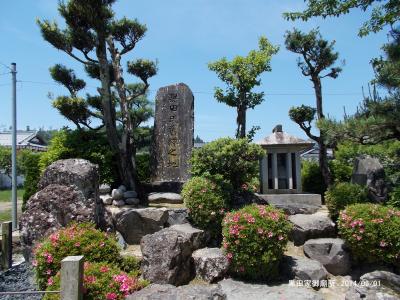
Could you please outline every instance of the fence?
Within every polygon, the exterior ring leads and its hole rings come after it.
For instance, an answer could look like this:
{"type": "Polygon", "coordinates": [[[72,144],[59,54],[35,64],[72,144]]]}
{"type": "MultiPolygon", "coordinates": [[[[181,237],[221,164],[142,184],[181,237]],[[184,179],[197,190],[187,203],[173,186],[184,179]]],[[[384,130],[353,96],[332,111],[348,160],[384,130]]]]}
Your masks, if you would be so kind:
{"type": "MultiPolygon", "coordinates": [[[[0,295],[21,295],[55,293],[60,294],[60,300],[83,300],[83,270],[84,256],[68,256],[61,261],[61,272],[60,291],[24,291],[4,292],[0,292],[0,295]]],[[[2,253],[1,265],[4,271],[12,267],[12,222],[2,222],[2,241],[1,245],[2,253]]]]}

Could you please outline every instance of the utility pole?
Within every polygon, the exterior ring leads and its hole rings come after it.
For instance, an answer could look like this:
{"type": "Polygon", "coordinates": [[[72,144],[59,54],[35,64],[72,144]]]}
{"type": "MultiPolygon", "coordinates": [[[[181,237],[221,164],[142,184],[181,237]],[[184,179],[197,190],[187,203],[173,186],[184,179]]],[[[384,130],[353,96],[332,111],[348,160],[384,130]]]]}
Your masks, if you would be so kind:
{"type": "Polygon", "coordinates": [[[12,85],[12,229],[17,231],[17,174],[17,170],[16,153],[17,147],[16,143],[17,137],[17,123],[16,118],[17,120],[16,93],[16,63],[11,63],[12,85]]]}

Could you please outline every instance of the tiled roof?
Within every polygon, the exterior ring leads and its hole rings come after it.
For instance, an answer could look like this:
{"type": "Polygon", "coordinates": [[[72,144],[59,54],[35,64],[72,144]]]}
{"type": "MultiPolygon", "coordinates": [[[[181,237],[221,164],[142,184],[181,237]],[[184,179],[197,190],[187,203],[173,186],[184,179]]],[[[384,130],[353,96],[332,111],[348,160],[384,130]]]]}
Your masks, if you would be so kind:
{"type": "Polygon", "coordinates": [[[282,131],[282,126],[278,125],[278,126],[274,128],[273,133],[259,141],[256,143],[262,146],[269,146],[290,145],[294,145],[310,147],[314,145],[314,143],[294,136],[282,131]]]}
{"type": "MultiPolygon", "coordinates": [[[[37,131],[17,131],[17,148],[23,148],[30,147],[38,149],[46,149],[47,147],[39,143],[36,143],[32,140],[37,137],[37,131]]],[[[12,133],[11,131],[7,131],[5,132],[0,132],[0,146],[11,147],[12,145],[12,133]]]]}

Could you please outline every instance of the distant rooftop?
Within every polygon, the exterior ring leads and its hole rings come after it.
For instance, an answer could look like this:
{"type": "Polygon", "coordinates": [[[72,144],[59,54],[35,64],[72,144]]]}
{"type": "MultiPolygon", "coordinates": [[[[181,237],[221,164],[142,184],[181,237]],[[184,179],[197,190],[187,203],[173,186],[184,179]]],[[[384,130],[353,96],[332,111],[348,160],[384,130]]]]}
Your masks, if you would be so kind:
{"type": "Polygon", "coordinates": [[[261,145],[262,146],[297,146],[305,148],[309,148],[313,146],[314,144],[313,142],[302,139],[289,134],[285,132],[283,132],[282,125],[278,125],[276,126],[275,126],[271,134],[268,136],[257,142],[257,144],[261,145]]]}
{"type": "MultiPolygon", "coordinates": [[[[17,130],[17,149],[21,149],[25,148],[38,151],[46,151],[47,147],[44,141],[37,135],[37,131],[25,131],[17,130]]],[[[12,147],[12,131],[5,131],[0,133],[0,146],[12,147]]]]}

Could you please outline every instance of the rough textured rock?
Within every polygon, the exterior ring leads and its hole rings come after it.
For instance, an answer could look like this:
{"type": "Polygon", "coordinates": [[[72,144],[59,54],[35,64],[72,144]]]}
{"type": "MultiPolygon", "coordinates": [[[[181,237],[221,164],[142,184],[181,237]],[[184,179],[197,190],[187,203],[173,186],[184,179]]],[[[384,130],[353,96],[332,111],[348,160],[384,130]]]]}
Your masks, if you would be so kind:
{"type": "Polygon", "coordinates": [[[231,279],[226,279],[218,283],[221,292],[225,294],[228,300],[250,300],[254,299],[267,300],[289,299],[314,300],[323,300],[323,297],[321,296],[311,288],[299,287],[292,287],[287,284],[283,284],[278,286],[269,286],[265,284],[251,284],[233,280],[231,279]]]}
{"type": "Polygon", "coordinates": [[[21,242],[24,249],[24,255],[29,261],[31,249],[36,241],[65,226],[72,221],[82,222],[87,221],[96,221],[96,213],[94,200],[90,201],[84,197],[84,194],[74,186],[69,186],[52,184],[47,186],[31,197],[27,203],[26,211],[22,215],[19,223],[21,235],[21,242]]]}
{"type": "Polygon", "coordinates": [[[153,193],[149,194],[148,198],[148,202],[151,203],[164,203],[179,204],[183,203],[183,200],[180,194],[176,193],[172,193],[166,192],[168,193],[153,193]]]}
{"type": "Polygon", "coordinates": [[[68,186],[72,185],[80,190],[88,201],[99,198],[99,182],[98,167],[86,160],[82,159],[68,159],[64,160],[59,160],[51,164],[44,172],[39,182],[38,186],[40,190],[51,184],[56,184],[68,186]]]}
{"type": "Polygon", "coordinates": [[[142,273],[144,278],[154,283],[180,285],[186,284],[195,277],[192,252],[204,246],[205,242],[205,236],[204,231],[194,228],[189,224],[183,224],[181,225],[175,225],[157,232],[153,234],[144,236],[141,241],[141,250],[143,255],[142,266],[142,273]]]}
{"type": "Polygon", "coordinates": [[[365,282],[369,284],[362,284],[352,287],[346,295],[346,300],[362,299],[369,300],[394,300],[400,299],[400,276],[390,272],[386,271],[376,271],[369,273],[365,274],[360,278],[360,282],[365,282]],[[380,283],[379,286],[377,285],[374,286],[374,282],[380,283]]]}
{"type": "Polygon", "coordinates": [[[127,249],[128,246],[126,242],[120,232],[116,231],[116,235],[117,241],[119,245],[123,250],[127,249]]]}
{"type": "Polygon", "coordinates": [[[194,260],[196,276],[208,282],[215,282],[220,279],[224,277],[228,270],[229,262],[224,254],[220,248],[205,248],[194,251],[192,255],[194,260]]]}
{"type": "Polygon", "coordinates": [[[319,212],[310,215],[306,214],[298,214],[289,216],[289,221],[293,224],[293,228],[291,233],[290,238],[296,246],[304,244],[305,241],[309,239],[324,237],[333,237],[335,234],[335,225],[329,217],[327,213],[323,212],[319,212]]]}
{"type": "Polygon", "coordinates": [[[125,199],[132,198],[137,198],[137,192],[135,191],[125,191],[123,194],[123,196],[125,199]]]}
{"type": "Polygon", "coordinates": [[[100,199],[101,199],[104,205],[111,205],[113,201],[112,197],[110,196],[112,195],[107,194],[105,195],[100,195],[100,199]]]}
{"type": "Polygon", "coordinates": [[[363,185],[368,187],[369,194],[369,198],[375,202],[379,203],[384,202],[387,198],[388,191],[387,186],[385,180],[385,174],[384,169],[382,165],[377,158],[372,157],[367,155],[363,155],[355,159],[354,164],[353,172],[351,181],[356,184],[363,185]]]}
{"type": "Polygon", "coordinates": [[[169,216],[167,221],[167,225],[170,226],[175,225],[188,223],[188,209],[186,208],[176,208],[174,209],[168,209],[168,212],[169,216]]]}
{"type": "Polygon", "coordinates": [[[111,195],[114,200],[122,200],[124,197],[124,192],[123,192],[119,189],[113,189],[111,195]]]}
{"type": "Polygon", "coordinates": [[[156,96],[155,111],[154,131],[151,162],[152,170],[152,181],[159,182],[183,182],[189,180],[189,163],[193,147],[194,129],[194,97],[189,87],[182,83],[163,87],[159,89],[156,96]]]}
{"type": "Polygon", "coordinates": [[[117,188],[123,193],[127,191],[127,189],[124,185],[121,185],[117,188]]]}
{"type": "Polygon", "coordinates": [[[109,194],[111,192],[111,188],[110,185],[106,184],[101,184],[99,187],[99,193],[103,195],[105,194],[109,194]]]}
{"type": "Polygon", "coordinates": [[[124,210],[119,213],[115,215],[114,220],[116,228],[122,235],[128,244],[138,244],[143,236],[154,233],[164,228],[169,216],[168,211],[164,208],[140,208],[136,209],[130,209],[124,210]]]}
{"type": "Polygon", "coordinates": [[[140,202],[141,201],[137,198],[127,198],[126,200],[125,198],[125,203],[128,205],[138,205],[140,202]]]}
{"type": "Polygon", "coordinates": [[[303,249],[305,254],[310,258],[318,261],[322,263],[328,272],[334,275],[346,275],[349,273],[351,265],[349,253],[347,251],[344,240],[336,238],[323,238],[319,239],[313,239],[309,240],[304,244],[303,249]]]}
{"type": "Polygon", "coordinates": [[[316,280],[318,281],[327,279],[328,274],[324,266],[318,261],[310,259],[305,257],[293,256],[285,256],[281,264],[284,273],[288,275],[290,279],[307,280],[316,280]]]}
{"type": "Polygon", "coordinates": [[[214,285],[188,285],[177,287],[167,284],[163,285],[157,284],[151,284],[151,285],[142,290],[131,295],[126,298],[128,300],[225,300],[226,298],[218,288],[218,286],[214,285]]]}
{"type": "Polygon", "coordinates": [[[113,200],[112,203],[112,205],[119,207],[123,206],[125,205],[125,201],[123,200],[113,200]]]}
{"type": "Polygon", "coordinates": [[[290,215],[301,214],[313,214],[320,209],[322,204],[321,195],[313,194],[265,194],[263,195],[257,195],[261,200],[270,205],[283,210],[286,214],[290,215]]]}

